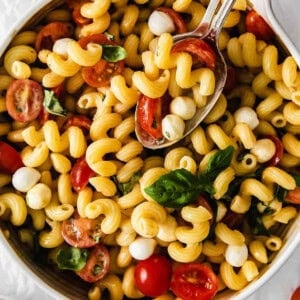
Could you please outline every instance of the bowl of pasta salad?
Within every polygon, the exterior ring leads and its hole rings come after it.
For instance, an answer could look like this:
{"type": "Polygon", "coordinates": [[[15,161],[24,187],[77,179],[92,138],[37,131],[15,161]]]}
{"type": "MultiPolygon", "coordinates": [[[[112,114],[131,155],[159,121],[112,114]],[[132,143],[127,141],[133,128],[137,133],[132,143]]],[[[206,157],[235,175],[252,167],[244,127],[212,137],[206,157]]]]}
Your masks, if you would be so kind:
{"type": "Polygon", "coordinates": [[[0,51],[0,115],[1,119],[0,160],[0,242],[48,293],[57,298],[76,299],[154,299],[161,300],[184,299],[245,299],[267,281],[281,266],[300,242],[299,226],[300,182],[300,95],[299,68],[296,60],[289,51],[288,38],[277,35],[280,29],[264,20],[249,1],[237,0],[225,21],[217,41],[227,63],[227,79],[221,96],[213,109],[193,132],[181,141],[165,149],[151,150],[142,145],[134,133],[137,125],[150,139],[172,139],[197,110],[205,106],[207,98],[203,85],[214,86],[215,53],[208,41],[186,40],[178,46],[173,44],[172,35],[194,30],[204,15],[209,0],[194,1],[152,0],[69,0],[52,1],[46,0],[36,4],[32,12],[20,20],[0,51]],[[142,103],[136,112],[137,101],[142,103]]]}

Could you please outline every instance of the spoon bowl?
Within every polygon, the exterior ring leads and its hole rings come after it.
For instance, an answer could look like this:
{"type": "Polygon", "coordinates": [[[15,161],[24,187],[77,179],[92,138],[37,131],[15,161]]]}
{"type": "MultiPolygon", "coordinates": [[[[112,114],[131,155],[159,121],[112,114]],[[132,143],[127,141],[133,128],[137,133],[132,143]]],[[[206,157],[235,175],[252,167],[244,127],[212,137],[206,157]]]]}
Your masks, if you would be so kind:
{"type": "Polygon", "coordinates": [[[225,0],[219,8],[220,0],[211,0],[206,10],[205,14],[197,28],[193,31],[173,36],[174,44],[189,38],[194,38],[201,39],[208,43],[215,52],[216,62],[214,70],[215,80],[215,89],[213,94],[207,97],[207,104],[203,107],[197,108],[195,113],[192,119],[185,121],[185,127],[184,134],[179,139],[171,140],[164,138],[160,139],[156,139],[150,136],[143,130],[139,124],[137,114],[139,104],[139,100],[136,107],[135,122],[135,130],[137,138],[146,148],[154,150],[168,147],[180,141],[192,132],[205,118],[213,108],[218,100],[224,88],[227,76],[227,69],[225,60],[218,46],[218,37],[225,19],[229,13],[236,0],[225,0]]]}

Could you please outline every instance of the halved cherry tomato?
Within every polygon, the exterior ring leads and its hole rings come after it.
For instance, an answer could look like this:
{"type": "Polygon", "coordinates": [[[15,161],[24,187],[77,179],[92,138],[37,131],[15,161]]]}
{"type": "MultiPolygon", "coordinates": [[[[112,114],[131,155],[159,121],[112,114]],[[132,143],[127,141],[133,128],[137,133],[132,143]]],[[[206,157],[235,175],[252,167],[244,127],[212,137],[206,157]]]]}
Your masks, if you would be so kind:
{"type": "Polygon", "coordinates": [[[238,228],[242,223],[245,217],[245,215],[243,214],[237,213],[233,211],[229,208],[228,208],[225,215],[222,219],[221,221],[226,224],[229,228],[234,229],[238,228]]]}
{"type": "Polygon", "coordinates": [[[292,190],[288,191],[286,197],[285,196],[285,201],[290,202],[288,203],[299,204],[300,206],[300,187],[297,186],[294,190],[292,190]]]}
{"type": "Polygon", "coordinates": [[[6,97],[6,105],[8,114],[15,120],[21,122],[26,122],[31,121],[37,118],[42,110],[44,94],[41,86],[38,82],[28,79],[19,79],[13,81],[9,86],[7,90],[6,97]]]}
{"type": "Polygon", "coordinates": [[[78,192],[82,189],[88,184],[89,178],[95,176],[96,173],[90,168],[86,161],[85,157],[83,156],[76,161],[72,168],[70,173],[71,181],[72,186],[76,192],[78,192]]]}
{"type": "Polygon", "coordinates": [[[86,25],[92,22],[92,19],[87,18],[81,15],[81,12],[80,12],[82,5],[88,2],[90,2],[86,0],[68,0],[67,3],[68,7],[72,10],[72,17],[75,23],[80,26],[86,25]]]}
{"type": "Polygon", "coordinates": [[[187,28],[185,23],[183,19],[179,13],[170,8],[166,7],[159,7],[155,10],[160,11],[165,13],[173,20],[174,26],[175,24],[176,32],[179,33],[183,33],[187,32],[187,28]]]}
{"type": "Polygon", "coordinates": [[[227,75],[225,85],[223,91],[223,93],[228,94],[231,90],[237,86],[238,77],[236,69],[233,66],[227,65],[227,75]]]}
{"type": "Polygon", "coordinates": [[[272,135],[266,135],[265,138],[272,140],[272,141],[275,145],[276,150],[275,153],[268,163],[268,164],[272,166],[276,166],[280,161],[282,158],[284,153],[284,149],[282,141],[277,137],[272,135]]]}
{"type": "Polygon", "coordinates": [[[58,22],[53,22],[48,24],[41,29],[38,34],[36,38],[35,47],[36,51],[40,51],[41,49],[45,49],[52,50],[53,45],[55,41],[62,38],[71,37],[71,36],[73,32],[73,28],[71,24],[69,23],[60,22],[56,21],[58,22]]]}
{"type": "Polygon", "coordinates": [[[300,285],[293,293],[290,300],[300,300],[300,285]]]}
{"type": "Polygon", "coordinates": [[[110,260],[109,253],[105,246],[101,244],[95,245],[88,257],[88,259],[84,268],[76,273],[78,275],[85,281],[88,282],[93,283],[101,279],[108,273],[110,264],[110,260]]]}
{"type": "Polygon", "coordinates": [[[207,265],[195,262],[195,263],[182,264],[176,267],[173,272],[171,283],[171,290],[176,296],[185,300],[209,300],[213,298],[217,292],[218,281],[217,277],[211,268],[207,265]]]}
{"type": "Polygon", "coordinates": [[[116,45],[118,44],[114,41],[108,38],[107,35],[103,34],[104,33],[100,33],[98,34],[94,34],[83,37],[78,40],[79,45],[83,48],[86,49],[86,47],[88,44],[89,43],[96,43],[102,45],[116,45]]]}
{"type": "Polygon", "coordinates": [[[146,296],[151,297],[157,297],[165,293],[169,289],[172,271],[171,261],[165,257],[158,254],[154,254],[147,259],[138,262],[135,268],[134,276],[136,285],[139,290],[146,296]]]}
{"type": "Polygon", "coordinates": [[[68,116],[66,121],[63,126],[63,130],[65,130],[70,127],[72,126],[76,126],[86,130],[89,131],[92,122],[91,119],[86,116],[82,115],[70,115],[72,116],[68,116]]]}
{"type": "Polygon", "coordinates": [[[94,246],[99,243],[100,239],[105,235],[100,228],[99,220],[95,219],[91,219],[80,217],[76,211],[70,219],[63,221],[62,226],[62,235],[65,241],[70,245],[74,247],[83,248],[89,248],[94,246]]]}
{"type": "Polygon", "coordinates": [[[0,171],[5,173],[12,174],[18,169],[23,166],[24,166],[20,155],[13,147],[5,142],[1,141],[0,142],[0,171]]]}
{"type": "Polygon", "coordinates": [[[265,41],[269,41],[273,38],[274,38],[275,34],[271,27],[269,25],[263,18],[263,17],[259,15],[256,11],[252,9],[247,13],[245,21],[246,29],[247,32],[251,32],[255,35],[257,39],[260,39],[265,41]]]}
{"type": "Polygon", "coordinates": [[[193,63],[196,64],[201,64],[209,68],[214,69],[215,67],[216,61],[216,57],[215,52],[211,46],[206,42],[203,40],[198,39],[194,38],[188,38],[178,42],[173,46],[172,51],[173,53],[178,52],[187,52],[193,56],[193,63]]]}

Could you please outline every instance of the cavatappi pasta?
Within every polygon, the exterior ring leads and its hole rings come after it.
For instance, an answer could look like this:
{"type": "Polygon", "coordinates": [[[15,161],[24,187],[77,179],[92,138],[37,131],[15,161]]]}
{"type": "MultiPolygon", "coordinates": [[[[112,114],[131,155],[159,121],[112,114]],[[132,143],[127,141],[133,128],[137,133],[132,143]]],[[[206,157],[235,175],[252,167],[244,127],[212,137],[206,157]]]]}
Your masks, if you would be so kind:
{"type": "MultiPolygon", "coordinates": [[[[149,151],[135,137],[135,109],[137,101],[142,98],[151,99],[146,107],[149,118],[159,112],[150,107],[158,98],[173,117],[169,119],[167,138],[178,137],[179,127],[192,117],[196,108],[203,107],[215,88],[214,69],[210,61],[201,61],[201,54],[183,48],[174,52],[172,34],[193,30],[202,18],[209,1],[147,0],[107,0],[83,1],[69,0],[50,13],[35,26],[17,34],[3,55],[0,78],[1,152],[10,153],[15,160],[0,160],[0,218],[14,225],[24,246],[35,249],[34,242],[49,251],[49,261],[60,269],[69,269],[91,284],[87,295],[90,300],[104,299],[103,293],[113,300],[149,297],[159,300],[185,299],[169,281],[163,291],[151,295],[138,282],[138,265],[155,254],[168,260],[168,265],[188,267],[195,265],[208,267],[216,281],[210,297],[225,290],[240,290],[256,278],[284,244],[284,239],[279,233],[298,216],[300,201],[300,138],[300,72],[292,56],[281,56],[274,39],[262,39],[246,31],[245,16],[248,12],[246,0],[237,0],[220,34],[220,47],[232,73],[214,109],[208,114],[203,123],[181,142],[165,150],[149,151]]],[[[159,129],[162,115],[156,116],[152,117],[151,129],[159,129]]]]}

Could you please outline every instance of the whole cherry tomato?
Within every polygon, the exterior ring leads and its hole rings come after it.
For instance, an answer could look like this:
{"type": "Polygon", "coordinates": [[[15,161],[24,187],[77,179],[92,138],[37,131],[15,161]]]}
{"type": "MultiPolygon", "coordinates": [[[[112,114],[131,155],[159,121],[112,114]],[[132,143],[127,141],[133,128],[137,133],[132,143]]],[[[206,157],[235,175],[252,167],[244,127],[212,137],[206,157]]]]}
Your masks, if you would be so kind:
{"type": "Polygon", "coordinates": [[[172,51],[173,53],[178,52],[186,52],[192,55],[194,64],[199,64],[199,63],[209,68],[214,69],[215,67],[216,61],[216,57],[215,52],[211,46],[206,42],[203,40],[198,39],[194,38],[187,38],[183,40],[178,42],[173,46],[172,51]]]}
{"type": "Polygon", "coordinates": [[[44,95],[43,90],[41,86],[38,82],[28,79],[19,79],[12,81],[7,90],[6,97],[6,105],[8,114],[15,120],[21,122],[27,122],[36,119],[39,115],[43,107],[43,101],[44,95]]]}
{"type": "Polygon", "coordinates": [[[12,174],[18,169],[21,167],[23,167],[23,163],[20,154],[10,145],[5,142],[1,141],[0,142],[0,171],[5,173],[12,174]]]}
{"type": "Polygon", "coordinates": [[[105,235],[100,228],[100,224],[99,220],[95,219],[91,219],[80,217],[76,211],[70,219],[63,221],[62,226],[62,235],[65,241],[70,245],[74,247],[83,248],[89,248],[94,246],[99,243],[100,239],[105,235]]]}
{"type": "Polygon", "coordinates": [[[268,24],[263,18],[263,17],[259,15],[256,11],[252,9],[247,13],[245,21],[246,29],[247,32],[251,32],[255,35],[257,39],[260,39],[265,41],[269,41],[273,38],[274,38],[275,34],[271,27],[268,24]]]}
{"type": "Polygon", "coordinates": [[[73,166],[70,173],[71,181],[72,186],[76,192],[80,191],[82,189],[88,184],[89,178],[94,176],[95,172],[90,168],[86,161],[85,157],[82,157],[78,159],[77,160],[73,166]]]}
{"type": "Polygon", "coordinates": [[[78,275],[85,281],[88,282],[93,283],[101,279],[107,274],[109,270],[110,260],[109,253],[105,246],[101,244],[95,245],[88,257],[88,259],[84,268],[77,272],[75,273],[78,275]]]}
{"type": "Polygon", "coordinates": [[[157,297],[167,292],[169,288],[171,278],[172,270],[171,262],[165,257],[158,254],[154,254],[147,259],[138,262],[135,268],[134,276],[136,285],[139,290],[146,296],[151,297],[157,297]]]}
{"type": "Polygon", "coordinates": [[[171,283],[171,290],[176,296],[185,300],[212,300],[216,293],[217,293],[218,281],[217,277],[210,267],[204,264],[196,262],[192,263],[182,264],[176,267],[173,272],[171,283]]]}

